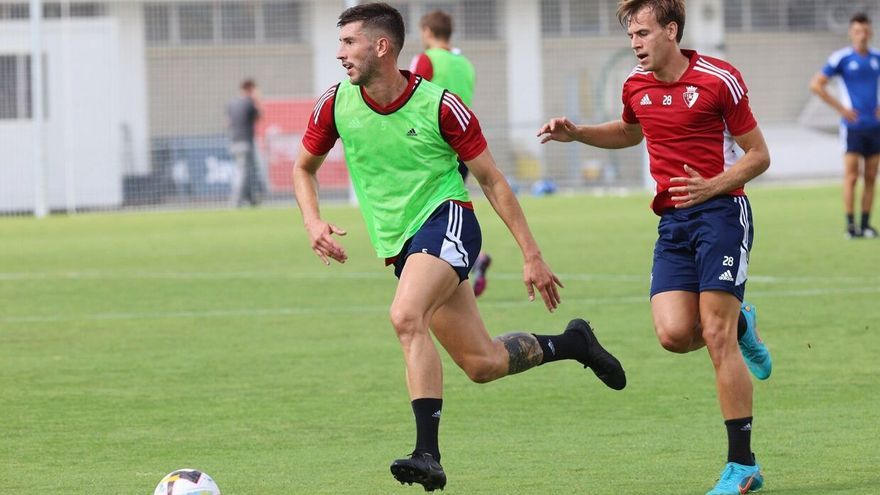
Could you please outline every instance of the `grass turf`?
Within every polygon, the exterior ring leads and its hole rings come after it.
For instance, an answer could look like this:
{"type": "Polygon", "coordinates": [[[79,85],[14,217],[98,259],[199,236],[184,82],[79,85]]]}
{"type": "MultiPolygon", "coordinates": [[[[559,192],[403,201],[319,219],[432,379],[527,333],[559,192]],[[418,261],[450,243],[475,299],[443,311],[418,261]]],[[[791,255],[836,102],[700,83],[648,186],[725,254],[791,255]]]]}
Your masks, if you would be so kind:
{"type": "MultiPolygon", "coordinates": [[[[401,487],[389,476],[388,463],[410,451],[415,432],[403,379],[403,362],[386,313],[394,288],[394,277],[375,259],[356,209],[327,205],[324,217],[350,231],[343,241],[351,258],[345,265],[323,266],[310,250],[295,209],[61,216],[42,220],[10,218],[0,220],[0,448],[0,493],[148,494],[164,474],[178,468],[196,467],[212,474],[226,494],[367,494],[422,493],[418,487],[401,487]]],[[[484,248],[494,255],[488,290],[478,302],[491,334],[517,330],[555,333],[577,315],[591,319],[602,342],[622,360],[630,382],[625,392],[612,392],[574,362],[557,363],[487,385],[472,384],[444,355],[446,388],[441,441],[449,481],[446,494],[591,494],[704,493],[715,481],[726,455],[725,432],[715,398],[712,368],[705,351],[678,356],[661,350],[652,332],[647,291],[656,221],[643,195],[624,197],[562,196],[523,199],[523,205],[546,259],[565,283],[562,306],[554,315],[525,299],[518,248],[485,201],[476,202],[484,232],[484,248]]],[[[775,369],[770,381],[756,383],[753,446],[764,468],[767,494],[874,494],[880,482],[877,425],[880,420],[879,241],[845,241],[836,187],[751,188],[756,230],[747,298],[758,305],[760,328],[773,353],[775,369]]]]}

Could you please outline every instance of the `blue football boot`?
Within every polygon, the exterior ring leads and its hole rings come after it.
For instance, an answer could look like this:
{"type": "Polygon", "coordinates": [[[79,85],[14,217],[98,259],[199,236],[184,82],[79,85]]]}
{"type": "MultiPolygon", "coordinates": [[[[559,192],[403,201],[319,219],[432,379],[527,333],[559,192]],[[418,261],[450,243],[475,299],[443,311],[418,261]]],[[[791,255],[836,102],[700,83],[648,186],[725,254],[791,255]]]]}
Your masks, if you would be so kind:
{"type": "Polygon", "coordinates": [[[756,312],[756,308],[753,304],[743,301],[741,308],[741,312],[744,316],[747,324],[747,330],[739,341],[739,345],[741,352],[748,367],[752,374],[759,380],[766,380],[770,376],[772,369],[772,360],[768,349],[759,336],[757,331],[756,312]]]}
{"type": "Polygon", "coordinates": [[[764,482],[763,476],[757,463],[753,466],[748,466],[736,463],[730,462],[726,465],[716,486],[705,495],[742,495],[760,490],[763,486],[764,482]]]}

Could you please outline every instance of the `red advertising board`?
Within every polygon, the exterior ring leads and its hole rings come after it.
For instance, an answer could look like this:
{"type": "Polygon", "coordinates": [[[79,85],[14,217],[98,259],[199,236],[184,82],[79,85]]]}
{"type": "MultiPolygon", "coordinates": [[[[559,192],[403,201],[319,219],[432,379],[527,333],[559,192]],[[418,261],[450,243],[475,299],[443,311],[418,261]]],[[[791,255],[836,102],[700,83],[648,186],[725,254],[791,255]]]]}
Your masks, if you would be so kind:
{"type": "MultiPolygon", "coordinates": [[[[292,192],[292,166],[301,146],[301,140],[314,106],[314,99],[265,99],[262,103],[262,115],[257,125],[257,138],[263,158],[268,165],[268,187],[270,192],[292,192]]],[[[345,189],[349,188],[349,179],[341,146],[338,141],[336,146],[330,151],[318,173],[318,179],[322,188],[345,189]]]]}

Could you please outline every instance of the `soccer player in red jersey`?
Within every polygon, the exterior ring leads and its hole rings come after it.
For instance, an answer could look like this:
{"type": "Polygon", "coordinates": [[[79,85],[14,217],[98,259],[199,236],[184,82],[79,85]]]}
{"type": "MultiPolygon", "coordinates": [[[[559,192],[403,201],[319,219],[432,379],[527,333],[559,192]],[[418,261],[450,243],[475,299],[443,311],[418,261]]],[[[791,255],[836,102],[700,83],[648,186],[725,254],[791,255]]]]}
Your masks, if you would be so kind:
{"type": "Polygon", "coordinates": [[[652,272],[651,303],[655,331],[662,346],[671,352],[684,353],[706,347],[715,369],[717,394],[728,435],[728,460],[718,484],[707,495],[735,495],[760,489],[764,479],[751,451],[752,385],[747,366],[759,380],[770,376],[771,360],[765,345],[757,337],[754,306],[743,301],[753,231],[751,209],[742,187],[767,169],[770,161],[767,145],[750,110],[746,87],[739,72],[727,62],[679,48],[685,20],[684,0],[621,0],[617,15],[631,40],[631,47],[639,61],[623,85],[623,119],[598,125],[576,125],[564,117],[552,119],[538,131],[542,141],[578,142],[602,148],[621,148],[636,145],[646,138],[651,173],[657,185],[651,207],[660,218],[652,272]],[[735,143],[745,152],[740,158],[734,151],[735,143]]]}

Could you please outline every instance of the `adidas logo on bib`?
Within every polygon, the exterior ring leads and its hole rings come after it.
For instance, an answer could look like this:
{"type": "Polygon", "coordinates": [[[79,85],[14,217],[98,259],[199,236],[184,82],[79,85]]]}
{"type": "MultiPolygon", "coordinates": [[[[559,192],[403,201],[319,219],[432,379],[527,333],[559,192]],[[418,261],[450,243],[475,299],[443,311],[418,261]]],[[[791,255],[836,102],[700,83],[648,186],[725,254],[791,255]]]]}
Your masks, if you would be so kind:
{"type": "Polygon", "coordinates": [[[406,134],[406,136],[410,137],[414,137],[418,135],[416,130],[413,128],[411,128],[406,134]]]}

